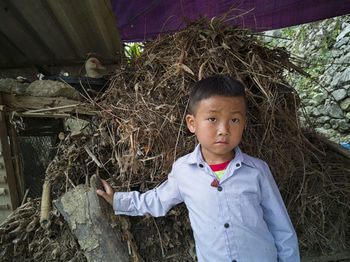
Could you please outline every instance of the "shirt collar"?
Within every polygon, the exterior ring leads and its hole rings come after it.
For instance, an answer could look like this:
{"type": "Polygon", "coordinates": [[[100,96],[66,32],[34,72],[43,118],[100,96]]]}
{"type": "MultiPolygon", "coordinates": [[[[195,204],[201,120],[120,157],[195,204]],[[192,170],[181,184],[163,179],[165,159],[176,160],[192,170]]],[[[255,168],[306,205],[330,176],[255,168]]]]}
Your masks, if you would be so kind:
{"type": "MultiPolygon", "coordinates": [[[[200,148],[200,144],[198,144],[195,148],[193,152],[188,155],[186,162],[189,164],[199,164],[205,162],[202,156],[202,154],[200,148]]],[[[243,153],[239,147],[240,146],[236,146],[234,150],[235,150],[235,156],[234,161],[237,163],[243,163],[250,166],[254,167],[255,166],[253,162],[249,159],[247,155],[243,153]]]]}

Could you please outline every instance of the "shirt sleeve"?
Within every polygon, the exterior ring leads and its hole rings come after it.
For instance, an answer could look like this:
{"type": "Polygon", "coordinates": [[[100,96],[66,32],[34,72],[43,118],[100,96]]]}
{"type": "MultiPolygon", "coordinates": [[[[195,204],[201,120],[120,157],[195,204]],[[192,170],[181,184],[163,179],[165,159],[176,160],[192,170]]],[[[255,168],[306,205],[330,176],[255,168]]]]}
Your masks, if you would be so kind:
{"type": "Polygon", "coordinates": [[[263,167],[264,174],[261,185],[262,199],[262,206],[264,215],[264,219],[266,222],[268,227],[274,238],[278,254],[278,262],[300,262],[300,257],[297,236],[292,224],[280,193],[269,168],[265,161],[263,167]]]}
{"type": "Polygon", "coordinates": [[[155,217],[164,216],[170,209],[170,208],[179,203],[183,202],[173,170],[169,175],[167,180],[157,187],[144,193],[141,193],[137,191],[125,192],[116,192],[114,195],[113,204],[113,208],[116,215],[122,214],[132,216],[139,216],[149,214],[155,217]]]}

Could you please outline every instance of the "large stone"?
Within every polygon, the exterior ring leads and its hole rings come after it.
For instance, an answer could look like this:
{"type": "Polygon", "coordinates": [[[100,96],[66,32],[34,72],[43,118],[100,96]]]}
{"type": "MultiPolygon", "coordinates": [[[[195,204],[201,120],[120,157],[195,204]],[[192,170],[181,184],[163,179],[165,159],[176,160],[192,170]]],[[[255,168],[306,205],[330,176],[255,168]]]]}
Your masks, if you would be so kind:
{"type": "Polygon", "coordinates": [[[324,126],[325,129],[330,129],[331,127],[332,126],[328,123],[324,124],[324,126]]]}
{"type": "Polygon", "coordinates": [[[350,67],[349,67],[343,72],[342,72],[339,78],[339,80],[338,84],[346,84],[350,83],[350,67]]]}
{"type": "Polygon", "coordinates": [[[322,115],[321,110],[320,112],[319,108],[315,107],[314,106],[311,110],[310,114],[313,116],[317,117],[322,115]]]}
{"type": "Polygon", "coordinates": [[[322,116],[318,118],[317,118],[316,122],[320,124],[324,124],[330,120],[330,117],[328,116],[322,116]]]}
{"type": "Polygon", "coordinates": [[[29,83],[21,83],[15,79],[7,78],[3,78],[5,79],[0,79],[0,92],[8,93],[21,94],[25,94],[27,89],[29,85],[29,83]]]}
{"type": "Polygon", "coordinates": [[[327,93],[325,92],[317,94],[312,98],[312,103],[315,105],[319,105],[323,103],[327,97],[327,93]]]}
{"type": "MultiPolygon", "coordinates": [[[[350,59],[350,53],[344,54],[346,53],[343,53],[344,55],[340,57],[338,63],[342,64],[347,63],[349,63],[350,59]]],[[[345,69],[344,66],[343,68],[345,69]]]]}
{"type": "Polygon", "coordinates": [[[305,109],[305,113],[308,115],[310,115],[313,109],[313,107],[311,106],[306,106],[305,109]]]}
{"type": "Polygon", "coordinates": [[[326,74],[328,72],[325,72],[325,74],[321,76],[320,82],[321,80],[321,86],[326,86],[330,85],[332,78],[330,75],[326,74]]]}
{"type": "Polygon", "coordinates": [[[331,55],[330,53],[331,57],[336,58],[341,56],[343,52],[342,50],[333,49],[332,51],[331,49],[331,55]]]}
{"type": "Polygon", "coordinates": [[[344,132],[350,130],[350,125],[349,121],[348,121],[344,119],[343,119],[339,121],[338,124],[338,129],[342,132],[344,132]]]}
{"type": "Polygon", "coordinates": [[[350,30],[350,25],[347,25],[343,30],[337,37],[336,39],[337,43],[339,41],[347,35],[349,34],[350,30]]]}
{"type": "Polygon", "coordinates": [[[76,119],[68,118],[65,122],[65,127],[72,132],[77,132],[81,131],[84,135],[89,135],[93,132],[90,126],[90,122],[82,119],[76,119]]]}
{"type": "Polygon", "coordinates": [[[342,120],[336,119],[331,119],[329,122],[331,125],[333,129],[338,129],[339,125],[339,122],[342,120]]]}
{"type": "Polygon", "coordinates": [[[330,87],[326,87],[326,90],[329,91],[336,86],[337,86],[340,80],[342,74],[339,72],[337,73],[333,76],[333,81],[332,79],[331,85],[330,87]]]}
{"type": "Polygon", "coordinates": [[[331,93],[335,100],[338,101],[342,100],[343,99],[347,96],[347,91],[344,89],[340,89],[336,90],[331,93]]]}
{"type": "Polygon", "coordinates": [[[321,26],[321,29],[317,32],[315,36],[323,37],[324,36],[324,32],[321,26]]]}
{"type": "Polygon", "coordinates": [[[326,103],[324,107],[323,108],[323,112],[329,116],[333,118],[342,118],[343,116],[343,112],[339,105],[333,101],[329,101],[331,102],[326,103]]]}
{"type": "Polygon", "coordinates": [[[56,81],[48,80],[37,80],[32,83],[31,83],[27,89],[28,93],[34,96],[53,97],[64,97],[72,99],[79,100],[81,99],[81,96],[79,92],[69,85],[68,84],[56,81]]]}
{"type": "Polygon", "coordinates": [[[343,38],[339,41],[335,43],[334,48],[339,48],[346,45],[349,41],[350,38],[349,37],[345,37],[343,38]]]}
{"type": "Polygon", "coordinates": [[[340,108],[345,111],[350,111],[350,97],[347,97],[346,99],[341,102],[340,103],[340,108]]]}

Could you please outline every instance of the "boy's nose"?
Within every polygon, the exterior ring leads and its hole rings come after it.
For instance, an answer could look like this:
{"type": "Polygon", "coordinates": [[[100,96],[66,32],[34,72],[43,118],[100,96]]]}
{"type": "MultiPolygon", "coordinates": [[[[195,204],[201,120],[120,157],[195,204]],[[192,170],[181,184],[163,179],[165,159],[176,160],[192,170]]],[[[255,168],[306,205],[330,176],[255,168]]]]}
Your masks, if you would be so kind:
{"type": "Polygon", "coordinates": [[[229,131],[229,124],[224,122],[223,122],[219,124],[218,130],[218,134],[221,135],[227,135],[229,131]]]}

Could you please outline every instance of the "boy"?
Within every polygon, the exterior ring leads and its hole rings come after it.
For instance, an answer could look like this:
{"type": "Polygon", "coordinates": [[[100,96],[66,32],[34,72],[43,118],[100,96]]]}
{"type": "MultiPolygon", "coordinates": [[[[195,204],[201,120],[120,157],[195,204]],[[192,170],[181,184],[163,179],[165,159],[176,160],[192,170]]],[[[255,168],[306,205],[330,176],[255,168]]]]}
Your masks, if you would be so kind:
{"type": "Polygon", "coordinates": [[[181,202],[185,203],[188,210],[196,245],[196,251],[199,262],[296,262],[300,261],[298,248],[297,237],[276,184],[266,163],[261,160],[242,153],[238,146],[241,140],[246,121],[246,112],[247,108],[244,87],[242,83],[228,76],[222,75],[218,75],[199,81],[190,92],[189,113],[186,117],[187,125],[190,131],[196,135],[199,143],[193,152],[180,158],[173,164],[173,168],[166,181],[158,187],[142,194],[138,192],[116,192],[103,180],[103,184],[106,192],[98,189],[97,193],[113,206],[115,214],[120,214],[136,216],[148,213],[154,216],[164,216],[171,207],[181,202]]]}

